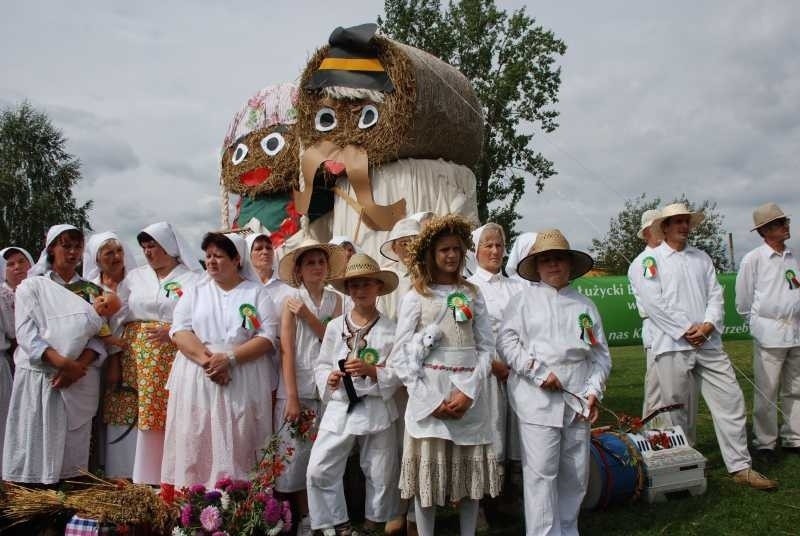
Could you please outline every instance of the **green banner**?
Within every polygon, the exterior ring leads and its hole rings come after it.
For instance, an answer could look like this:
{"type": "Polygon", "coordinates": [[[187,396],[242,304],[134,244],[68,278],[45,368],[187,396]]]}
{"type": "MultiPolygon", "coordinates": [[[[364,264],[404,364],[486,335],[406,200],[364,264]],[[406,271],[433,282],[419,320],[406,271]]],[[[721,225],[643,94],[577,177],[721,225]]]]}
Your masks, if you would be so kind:
{"type": "MultiPolygon", "coordinates": [[[[610,346],[624,346],[641,344],[641,321],[636,308],[632,290],[626,276],[608,276],[606,277],[585,277],[574,280],[572,284],[577,290],[592,300],[599,310],[608,342],[610,346]]],[[[749,327],[735,310],[735,273],[722,273],[717,276],[724,292],[725,314],[725,324],[723,340],[750,339],[749,327]]]]}

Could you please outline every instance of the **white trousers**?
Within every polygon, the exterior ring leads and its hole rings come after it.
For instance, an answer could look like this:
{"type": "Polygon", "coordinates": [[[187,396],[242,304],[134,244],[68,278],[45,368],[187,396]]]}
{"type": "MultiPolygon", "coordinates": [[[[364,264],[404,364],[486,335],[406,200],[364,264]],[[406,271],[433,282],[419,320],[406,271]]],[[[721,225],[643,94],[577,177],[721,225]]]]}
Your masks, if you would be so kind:
{"type": "Polygon", "coordinates": [[[560,428],[519,422],[522,445],[522,457],[526,535],[533,536],[578,535],[578,518],[580,506],[587,489],[589,470],[590,428],[588,422],[574,419],[572,423],[560,428]]]}
{"type": "Polygon", "coordinates": [[[691,444],[695,443],[696,431],[697,396],[691,397],[695,388],[703,397],[712,415],[715,432],[724,462],[729,473],[733,473],[751,466],[751,460],[747,447],[745,406],[743,394],[735,376],[729,357],[722,350],[697,349],[693,350],[669,352],[658,355],[654,362],[661,392],[662,402],[666,404],[685,403],[684,409],[671,412],[674,424],[682,426],[691,444]]]}
{"type": "Polygon", "coordinates": [[[753,444],[756,448],[775,449],[779,434],[784,447],[800,447],[800,346],[785,348],[764,348],[754,341],[754,370],[755,382],[760,392],[754,392],[753,428],[754,436],[753,444]],[[783,424],[778,430],[777,410],[775,409],[780,391],[781,409],[784,415],[783,424]]]}
{"type": "Polygon", "coordinates": [[[391,426],[385,430],[371,434],[357,436],[320,430],[312,448],[307,471],[306,485],[312,530],[318,530],[333,527],[349,520],[343,485],[343,478],[348,457],[354,445],[358,444],[360,464],[366,481],[365,518],[375,522],[386,522],[398,514],[397,508],[399,501],[399,466],[397,450],[396,426],[391,426]]]}
{"type": "Polygon", "coordinates": [[[658,378],[653,365],[654,361],[654,357],[651,348],[645,348],[646,362],[646,368],[644,382],[644,396],[642,414],[642,418],[648,415],[654,410],[662,406],[660,391],[659,387],[658,378]]]}

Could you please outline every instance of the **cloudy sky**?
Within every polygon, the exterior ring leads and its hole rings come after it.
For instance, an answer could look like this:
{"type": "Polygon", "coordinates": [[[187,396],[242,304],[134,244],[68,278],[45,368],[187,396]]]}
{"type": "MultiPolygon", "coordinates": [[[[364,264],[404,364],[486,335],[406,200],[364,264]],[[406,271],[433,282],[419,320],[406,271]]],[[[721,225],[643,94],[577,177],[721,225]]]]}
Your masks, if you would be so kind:
{"type": "MultiPolygon", "coordinates": [[[[554,162],[560,174],[549,181],[542,194],[528,193],[521,202],[522,230],[559,226],[577,247],[587,247],[593,237],[602,236],[625,200],[646,192],[666,199],[684,193],[691,199],[717,201],[726,229],[733,233],[738,257],[758,242],[749,232],[752,207],[776,199],[788,213],[800,214],[800,53],[800,5],[792,1],[731,0],[702,2],[559,2],[525,3],[529,13],[568,44],[567,54],[561,58],[560,128],[553,134],[536,138],[538,148],[554,162]]],[[[0,106],[15,105],[25,99],[46,112],[69,139],[68,149],[82,160],[84,178],[75,192],[80,200],[93,199],[92,225],[97,230],[115,229],[130,239],[147,223],[170,219],[196,244],[203,232],[219,225],[218,155],[227,124],[238,107],[255,91],[268,84],[295,80],[313,50],[324,43],[333,27],[371,21],[383,10],[381,1],[344,0],[334,14],[329,1],[158,2],[52,2],[29,0],[5,5],[0,28],[0,106]]],[[[497,0],[502,9],[521,8],[522,2],[497,0]]]]}

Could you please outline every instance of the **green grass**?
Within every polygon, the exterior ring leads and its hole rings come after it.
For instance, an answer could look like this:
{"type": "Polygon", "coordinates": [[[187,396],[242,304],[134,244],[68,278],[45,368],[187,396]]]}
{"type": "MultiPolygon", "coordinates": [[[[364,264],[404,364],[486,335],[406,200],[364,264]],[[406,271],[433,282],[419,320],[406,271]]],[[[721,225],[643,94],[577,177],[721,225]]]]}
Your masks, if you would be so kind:
{"type": "MultiPolygon", "coordinates": [[[[583,536],[600,535],[760,535],[767,536],[800,535],[800,455],[782,454],[776,464],[766,467],[755,460],[755,468],[770,477],[780,480],[780,490],[771,493],[761,492],[734,484],[726,471],[716,441],[711,417],[705,404],[701,403],[698,415],[697,442],[695,446],[708,460],[706,471],[708,486],[706,494],[700,497],[679,497],[660,504],[648,504],[643,500],[636,503],[616,506],[605,511],[583,512],[580,518],[580,531],[583,536]]],[[[616,412],[639,415],[642,403],[644,368],[644,356],[642,347],[612,347],[613,368],[603,404],[616,412]]],[[[748,341],[730,341],[724,346],[737,368],[752,379],[752,343],[748,341]]],[[[515,518],[506,518],[500,526],[495,526],[483,534],[495,535],[518,534],[522,532],[521,514],[515,518]]],[[[437,534],[457,534],[458,521],[455,512],[442,512],[441,523],[437,523],[437,534]]],[[[753,388],[737,371],[737,378],[745,395],[748,412],[748,434],[751,439],[753,388]]],[[[602,424],[610,424],[614,421],[608,416],[601,416],[602,424]]]]}

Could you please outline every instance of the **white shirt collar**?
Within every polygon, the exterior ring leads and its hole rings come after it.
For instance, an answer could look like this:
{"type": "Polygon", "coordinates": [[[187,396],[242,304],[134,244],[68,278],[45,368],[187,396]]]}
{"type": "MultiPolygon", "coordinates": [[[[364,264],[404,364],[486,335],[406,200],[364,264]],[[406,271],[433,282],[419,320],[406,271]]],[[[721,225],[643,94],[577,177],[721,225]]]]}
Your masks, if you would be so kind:
{"type": "Polygon", "coordinates": [[[486,270],[479,266],[477,266],[476,270],[475,275],[481,279],[487,282],[492,282],[500,280],[504,277],[501,272],[494,274],[486,270]]]}

